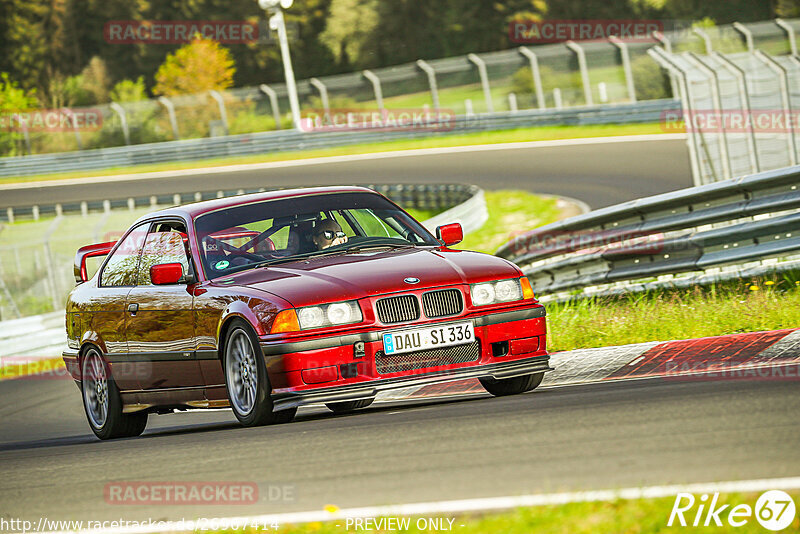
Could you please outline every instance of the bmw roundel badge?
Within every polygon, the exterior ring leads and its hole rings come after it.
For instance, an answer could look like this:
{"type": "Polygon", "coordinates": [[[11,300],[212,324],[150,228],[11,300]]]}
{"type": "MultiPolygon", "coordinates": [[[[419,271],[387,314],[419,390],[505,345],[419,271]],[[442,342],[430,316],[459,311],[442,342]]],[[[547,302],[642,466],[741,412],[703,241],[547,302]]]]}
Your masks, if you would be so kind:
{"type": "Polygon", "coordinates": [[[405,282],[409,284],[416,284],[420,282],[420,279],[415,277],[408,277],[404,279],[404,283],[405,282]]]}

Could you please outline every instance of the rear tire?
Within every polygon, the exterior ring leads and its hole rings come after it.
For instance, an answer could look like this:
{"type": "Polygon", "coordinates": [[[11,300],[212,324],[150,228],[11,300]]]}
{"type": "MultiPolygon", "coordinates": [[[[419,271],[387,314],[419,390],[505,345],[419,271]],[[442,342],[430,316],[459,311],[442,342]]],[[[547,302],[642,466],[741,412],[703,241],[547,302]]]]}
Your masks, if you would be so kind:
{"type": "Polygon", "coordinates": [[[141,435],[147,424],[148,414],[144,412],[125,414],[122,410],[122,403],[118,388],[110,373],[107,363],[95,347],[90,347],[85,352],[81,362],[81,385],[84,407],[90,427],[96,436],[102,440],[126,437],[133,437],[141,435]]]}
{"type": "Polygon", "coordinates": [[[544,376],[543,372],[506,379],[482,378],[479,380],[483,387],[491,394],[498,397],[518,394],[533,390],[540,385],[544,376]]]}
{"type": "Polygon", "coordinates": [[[296,408],[274,412],[269,381],[263,356],[261,353],[257,338],[249,325],[243,321],[237,319],[231,324],[225,339],[223,364],[227,391],[231,407],[236,417],[242,425],[249,427],[290,422],[296,413],[296,408]]]}
{"type": "Polygon", "coordinates": [[[370,398],[368,399],[364,399],[352,401],[347,401],[326,403],[326,407],[336,414],[343,414],[352,412],[358,409],[367,407],[373,403],[374,398],[370,398]]]}

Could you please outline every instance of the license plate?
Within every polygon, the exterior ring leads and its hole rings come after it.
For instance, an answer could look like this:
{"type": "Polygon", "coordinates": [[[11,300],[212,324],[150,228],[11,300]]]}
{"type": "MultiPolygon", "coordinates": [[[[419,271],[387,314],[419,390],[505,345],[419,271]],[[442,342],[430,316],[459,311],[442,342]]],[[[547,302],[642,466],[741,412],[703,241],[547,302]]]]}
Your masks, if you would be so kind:
{"type": "Polygon", "coordinates": [[[385,355],[391,355],[470,343],[474,341],[474,328],[472,322],[464,322],[460,323],[453,323],[386,333],[382,335],[385,355]]]}

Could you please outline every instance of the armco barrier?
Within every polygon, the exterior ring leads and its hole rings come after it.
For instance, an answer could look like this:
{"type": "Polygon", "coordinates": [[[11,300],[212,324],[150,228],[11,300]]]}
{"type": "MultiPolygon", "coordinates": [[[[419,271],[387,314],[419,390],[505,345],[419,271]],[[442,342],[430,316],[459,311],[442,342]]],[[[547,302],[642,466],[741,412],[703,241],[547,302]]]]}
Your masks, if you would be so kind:
{"type": "Polygon", "coordinates": [[[575,125],[621,123],[659,122],[663,111],[680,109],[679,101],[664,99],[629,104],[571,108],[559,110],[531,110],[455,117],[452,130],[434,133],[428,129],[410,129],[356,130],[329,132],[278,131],[127,146],[51,154],[0,158],[0,177],[92,170],[160,163],[315,149],[403,139],[414,139],[441,135],[559,124],[575,125]]]}
{"type": "Polygon", "coordinates": [[[800,267],[800,165],[640,199],[601,209],[555,223],[518,236],[501,247],[496,254],[520,265],[529,277],[535,290],[550,300],[570,298],[582,293],[587,294],[700,283],[707,281],[800,267]]]}

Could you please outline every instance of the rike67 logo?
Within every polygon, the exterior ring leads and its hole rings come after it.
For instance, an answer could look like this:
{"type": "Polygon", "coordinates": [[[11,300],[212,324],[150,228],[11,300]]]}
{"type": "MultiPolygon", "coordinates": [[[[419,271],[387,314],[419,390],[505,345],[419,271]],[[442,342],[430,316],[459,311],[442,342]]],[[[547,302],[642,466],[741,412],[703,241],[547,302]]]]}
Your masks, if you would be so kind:
{"type": "Polygon", "coordinates": [[[753,507],[747,504],[732,505],[719,503],[719,493],[714,493],[710,499],[708,494],[703,494],[697,499],[692,493],[678,493],[668,520],[667,526],[721,527],[726,523],[733,527],[740,527],[744,526],[754,519],[764,528],[773,531],[780,531],[790,527],[797,517],[795,503],[790,495],[780,490],[770,490],[761,494],[753,507]]]}

